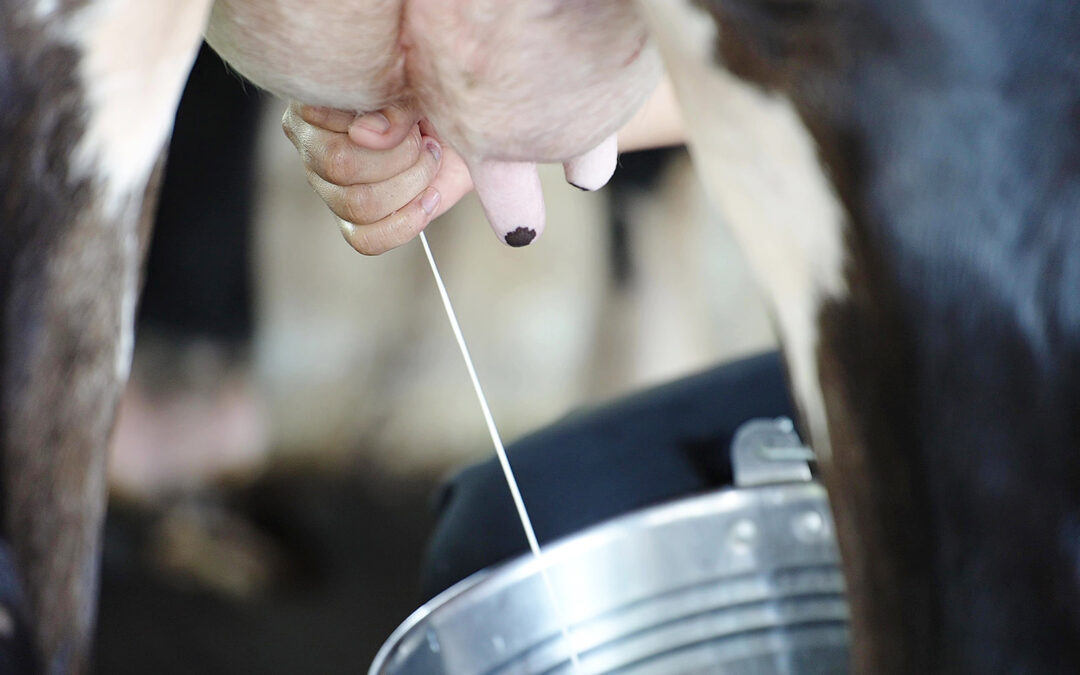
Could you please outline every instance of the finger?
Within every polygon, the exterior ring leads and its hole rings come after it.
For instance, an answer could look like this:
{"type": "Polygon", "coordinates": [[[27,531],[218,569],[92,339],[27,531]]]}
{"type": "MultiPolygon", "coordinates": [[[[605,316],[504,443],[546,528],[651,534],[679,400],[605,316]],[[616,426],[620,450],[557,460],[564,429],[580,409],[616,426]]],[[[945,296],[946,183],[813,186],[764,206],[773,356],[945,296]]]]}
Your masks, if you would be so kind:
{"type": "Polygon", "coordinates": [[[437,218],[448,210],[473,189],[473,183],[467,165],[458,153],[451,146],[443,146],[443,152],[439,170],[432,182],[431,186],[438,190],[441,196],[441,200],[432,218],[437,218]]]}
{"type": "Polygon", "coordinates": [[[441,148],[435,139],[424,139],[425,150],[411,167],[387,180],[381,182],[341,186],[326,181],[310,170],[307,178],[322,199],[337,216],[345,221],[359,225],[367,225],[383,219],[394,211],[403,207],[430,185],[439,168],[441,148]]]}
{"type": "Polygon", "coordinates": [[[347,242],[357,251],[366,255],[378,255],[408,242],[418,235],[430,222],[439,206],[441,199],[440,193],[434,187],[429,187],[405,206],[382,219],[367,225],[359,225],[339,219],[341,231],[347,242]]]}
{"type": "Polygon", "coordinates": [[[340,186],[347,186],[385,181],[407,170],[417,162],[423,152],[423,140],[416,125],[400,144],[388,150],[371,150],[356,145],[346,134],[321,131],[310,126],[300,132],[297,144],[305,166],[327,182],[340,186]]]}
{"type": "Polygon", "coordinates": [[[526,246],[542,233],[545,220],[545,207],[537,168],[535,163],[482,160],[470,166],[470,171],[477,193],[489,222],[499,239],[513,247],[526,246]]]}
{"type": "Polygon", "coordinates": [[[400,144],[420,119],[419,114],[410,106],[401,105],[388,107],[356,118],[348,128],[349,137],[358,145],[375,150],[387,150],[400,144]]]}
{"type": "Polygon", "coordinates": [[[290,111],[294,109],[297,116],[309,124],[326,130],[341,133],[345,133],[356,117],[355,112],[340,110],[324,107],[302,105],[296,102],[292,102],[289,107],[290,111]]]}

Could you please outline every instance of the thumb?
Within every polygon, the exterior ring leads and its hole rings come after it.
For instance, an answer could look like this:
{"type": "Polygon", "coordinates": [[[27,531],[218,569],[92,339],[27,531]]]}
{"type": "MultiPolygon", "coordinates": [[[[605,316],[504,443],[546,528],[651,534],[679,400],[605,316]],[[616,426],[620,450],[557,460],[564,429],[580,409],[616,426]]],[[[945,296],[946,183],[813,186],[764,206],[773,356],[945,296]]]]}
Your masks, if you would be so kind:
{"type": "Polygon", "coordinates": [[[420,118],[419,113],[410,105],[393,105],[374,112],[367,113],[356,117],[348,127],[348,133],[351,140],[359,146],[374,150],[387,150],[397,147],[406,139],[420,118]]]}

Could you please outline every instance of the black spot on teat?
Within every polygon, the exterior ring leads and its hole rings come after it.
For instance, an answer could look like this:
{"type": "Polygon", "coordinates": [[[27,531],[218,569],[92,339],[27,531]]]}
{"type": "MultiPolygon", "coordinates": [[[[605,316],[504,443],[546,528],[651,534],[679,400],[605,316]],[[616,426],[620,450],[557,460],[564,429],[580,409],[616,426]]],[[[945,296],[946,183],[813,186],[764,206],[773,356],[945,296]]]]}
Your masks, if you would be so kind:
{"type": "Polygon", "coordinates": [[[536,238],[536,231],[532,229],[524,227],[519,227],[505,235],[505,242],[512,247],[523,247],[531,243],[536,238]]]}
{"type": "Polygon", "coordinates": [[[573,182],[568,180],[568,184],[584,192],[588,192],[593,191],[588,188],[584,187],[573,182]]]}

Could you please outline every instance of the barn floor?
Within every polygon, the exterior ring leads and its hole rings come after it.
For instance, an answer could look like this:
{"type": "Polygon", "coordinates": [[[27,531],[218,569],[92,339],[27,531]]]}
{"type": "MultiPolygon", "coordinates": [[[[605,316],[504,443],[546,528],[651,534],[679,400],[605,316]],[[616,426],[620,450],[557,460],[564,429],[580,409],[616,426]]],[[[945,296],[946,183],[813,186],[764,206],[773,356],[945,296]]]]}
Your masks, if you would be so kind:
{"type": "Polygon", "coordinates": [[[152,673],[159,675],[198,673],[364,673],[384,639],[419,604],[417,582],[423,543],[431,526],[430,507],[435,480],[388,478],[359,465],[345,469],[273,472],[249,486],[222,491],[212,500],[175,505],[166,512],[152,512],[119,504],[113,505],[107,527],[95,672],[103,674],[152,673]]]}

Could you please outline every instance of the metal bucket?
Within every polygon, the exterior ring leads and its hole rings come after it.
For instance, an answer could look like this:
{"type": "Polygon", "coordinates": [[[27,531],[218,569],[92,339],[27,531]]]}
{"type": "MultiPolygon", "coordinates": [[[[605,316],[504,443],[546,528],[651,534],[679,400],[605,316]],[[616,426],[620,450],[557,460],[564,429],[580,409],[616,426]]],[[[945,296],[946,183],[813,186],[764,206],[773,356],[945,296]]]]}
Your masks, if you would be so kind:
{"type": "Polygon", "coordinates": [[[545,547],[542,560],[526,556],[464,580],[420,608],[396,630],[377,655],[368,675],[619,673],[670,675],[678,673],[797,674],[847,672],[848,613],[825,489],[811,478],[806,453],[787,419],[748,422],[737,434],[732,453],[737,486],[619,517],[545,547]],[[554,601],[539,570],[543,564],[550,579],[554,601]],[[572,651],[579,656],[578,671],[570,660],[572,651]]]}

